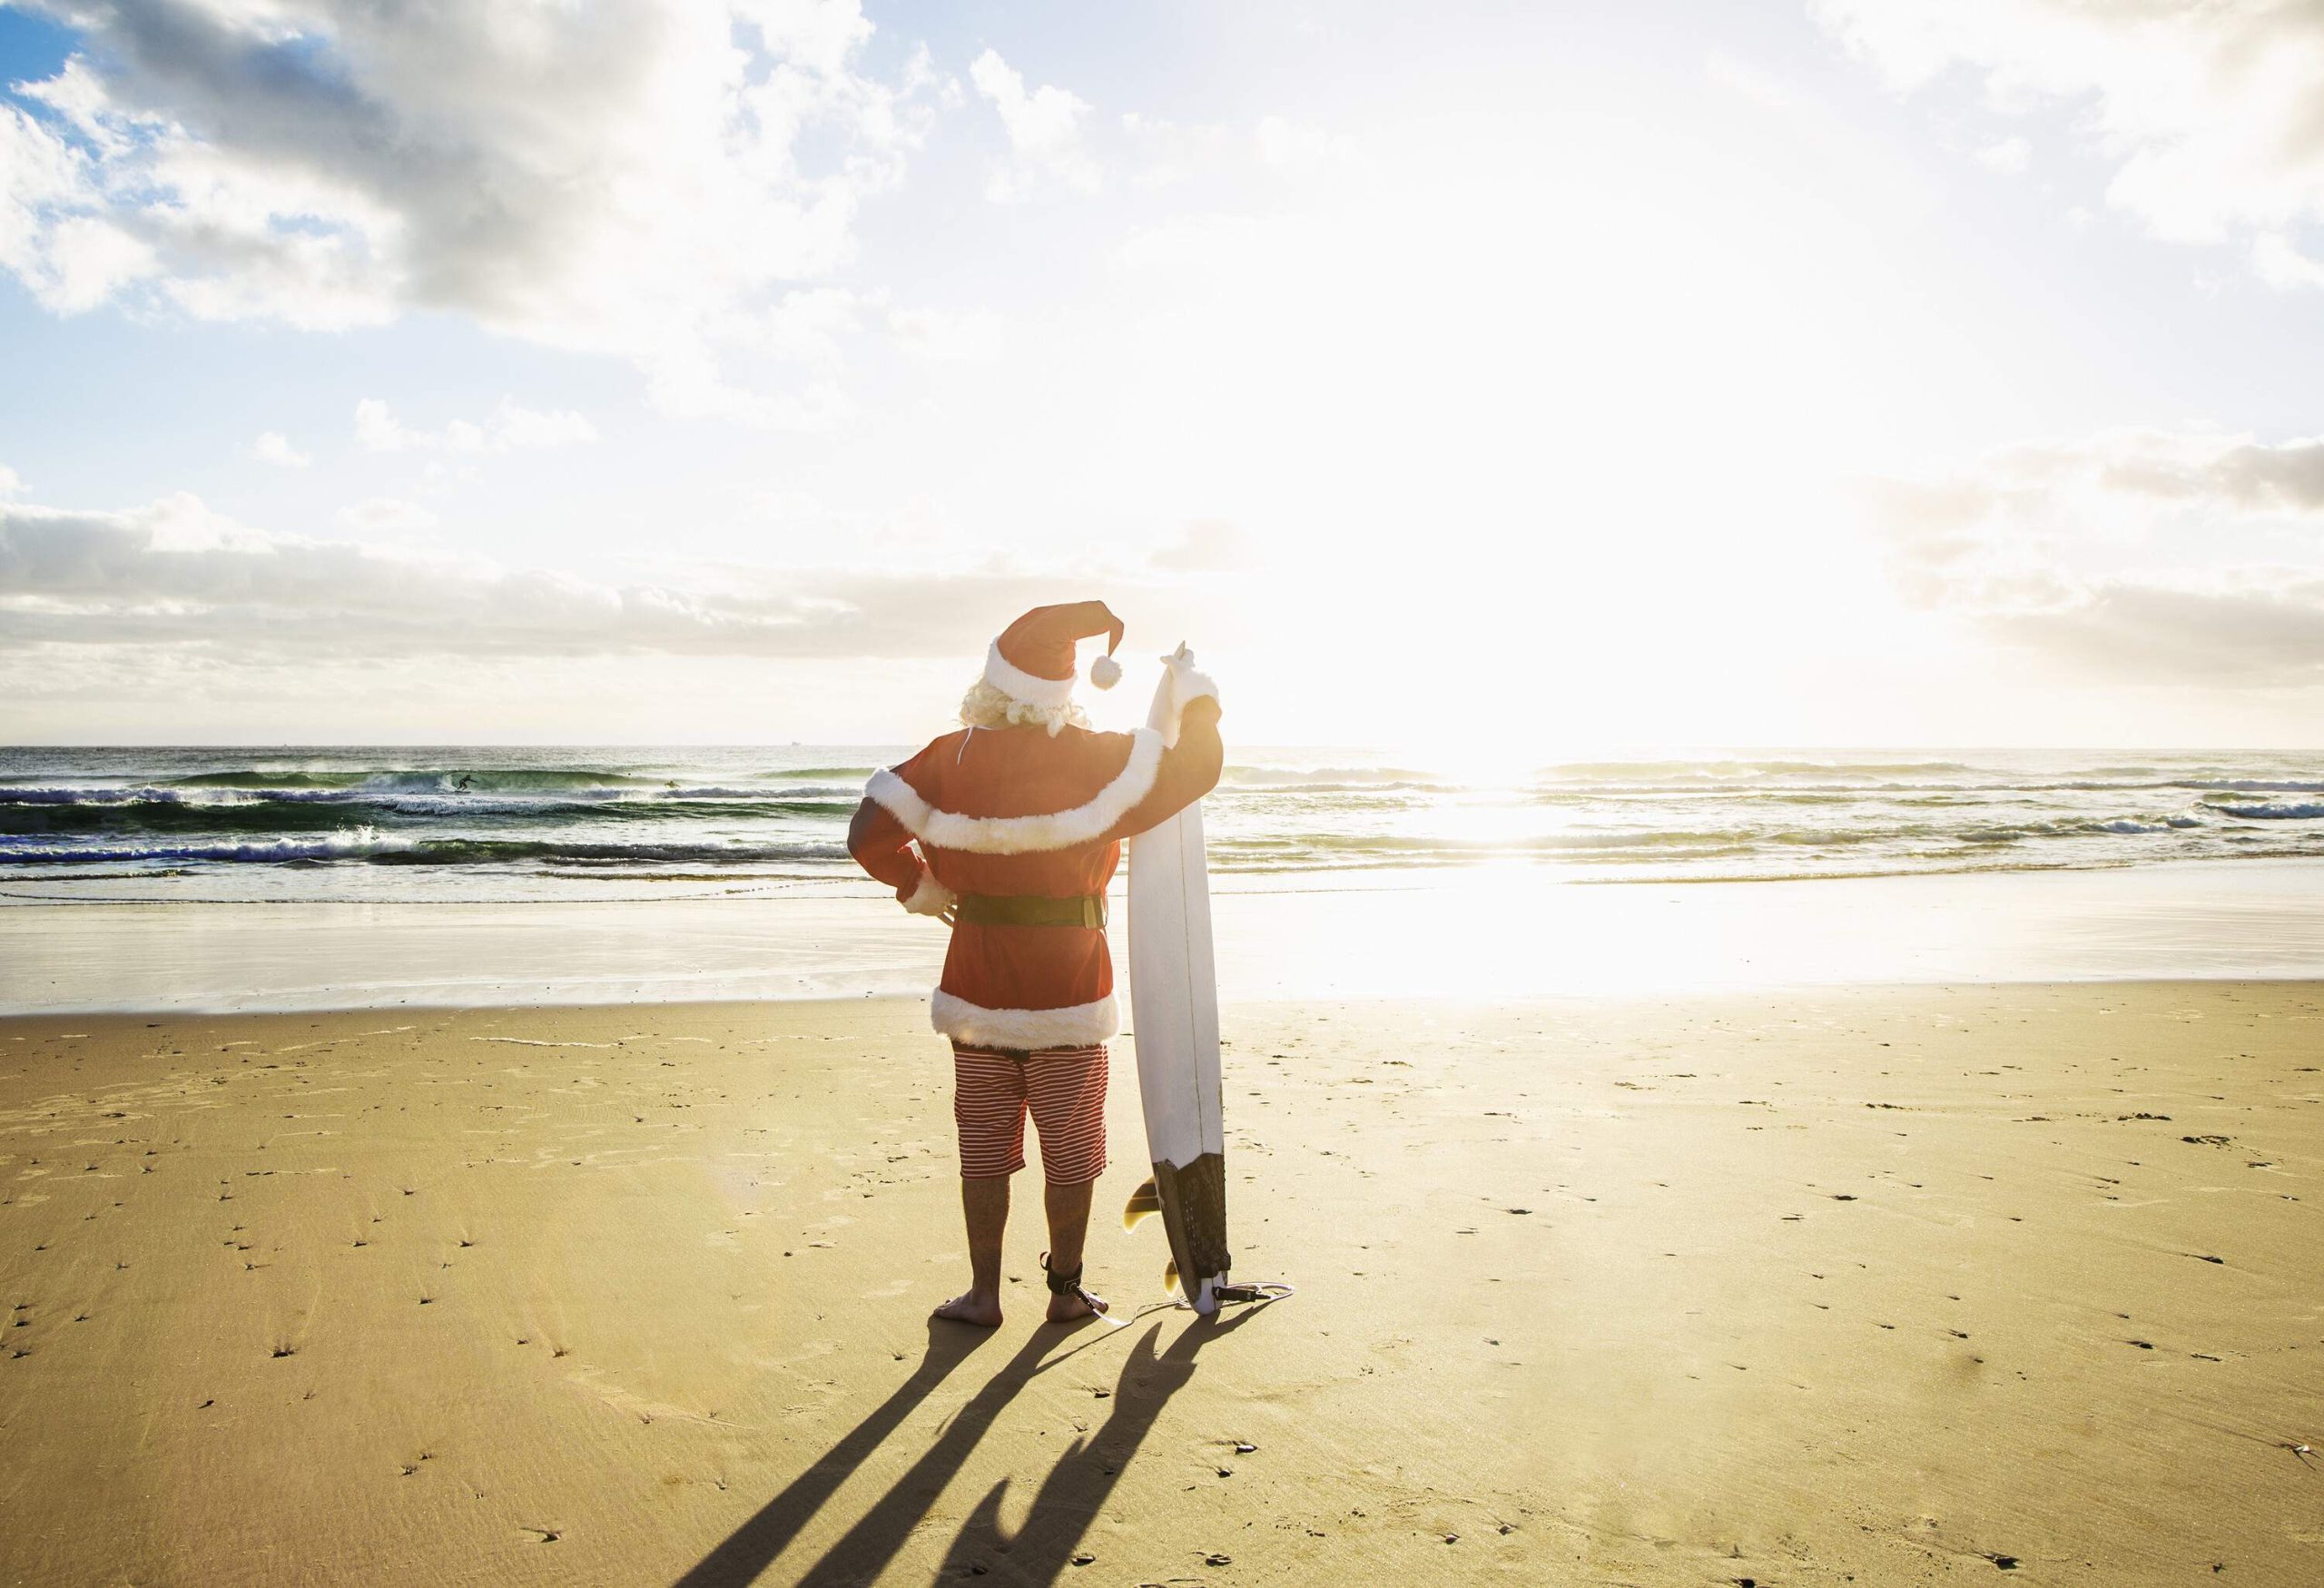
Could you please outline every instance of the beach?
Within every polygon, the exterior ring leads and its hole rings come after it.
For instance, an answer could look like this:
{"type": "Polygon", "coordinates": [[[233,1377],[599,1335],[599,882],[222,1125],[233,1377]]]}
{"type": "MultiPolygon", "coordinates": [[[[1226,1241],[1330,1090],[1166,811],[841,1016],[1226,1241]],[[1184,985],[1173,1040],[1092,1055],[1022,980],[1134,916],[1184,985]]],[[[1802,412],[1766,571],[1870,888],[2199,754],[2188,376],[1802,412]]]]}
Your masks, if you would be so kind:
{"type": "Polygon", "coordinates": [[[1807,0],[1783,5],[934,7],[868,0],[335,5],[324,0],[0,0],[0,1588],[1590,1588],[2324,1587],[2324,0],[1807,0]]]}
{"type": "Polygon", "coordinates": [[[1162,1302],[1160,1233],[1110,1221],[1144,1171],[1129,1036],[1120,1042],[1089,1275],[1116,1303],[1115,1326],[1043,1327],[1029,1178],[1009,1237],[1009,1320],[990,1336],[927,1322],[927,1307],[962,1284],[946,1064],[916,1000],[20,1016],[0,1025],[0,1267],[12,1312],[0,1368],[6,1583],[1453,1582],[1694,1583],[2315,1582],[2324,1564],[2324,1333],[2313,1277],[2324,1268],[2324,985],[2213,981],[1828,987],[1585,999],[1267,1000],[1226,1011],[1229,1179],[1237,1277],[1293,1280],[1297,1296],[1206,1324],[1162,1302]]]}

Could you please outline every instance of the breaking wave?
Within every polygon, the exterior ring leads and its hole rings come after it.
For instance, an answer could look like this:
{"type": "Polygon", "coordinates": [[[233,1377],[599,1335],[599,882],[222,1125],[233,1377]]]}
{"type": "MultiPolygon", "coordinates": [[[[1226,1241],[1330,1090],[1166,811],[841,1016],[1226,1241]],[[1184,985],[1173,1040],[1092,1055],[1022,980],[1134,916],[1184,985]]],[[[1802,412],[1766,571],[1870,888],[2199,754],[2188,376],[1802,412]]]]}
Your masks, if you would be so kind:
{"type": "Polygon", "coordinates": [[[2293,821],[2324,819],[2324,804],[2303,803],[2299,804],[2270,804],[2222,805],[2212,807],[2227,816],[2242,820],[2293,821]]]}
{"type": "MultiPolygon", "coordinates": [[[[1726,881],[1985,870],[2083,869],[2180,860],[2324,855],[2324,757],[2310,754],[1795,753],[1571,761],[1497,778],[1462,776],[1411,755],[1255,750],[1233,761],[1204,808],[1214,866],[1227,873],[1279,873],[1517,863],[1592,881],[1726,881]]],[[[310,873],[369,878],[395,896],[458,896],[458,877],[523,878],[545,898],[579,880],[796,876],[867,887],[845,853],[846,828],[870,771],[911,751],[795,746],[649,752],[468,748],[457,751],[0,750],[0,878],[150,880],[158,897],[184,879],[233,873],[270,897],[319,896],[310,873]]]]}
{"type": "Polygon", "coordinates": [[[264,843],[162,844],[135,846],[63,845],[31,849],[0,846],[0,865],[179,863],[271,863],[356,860],[382,864],[421,865],[465,865],[550,862],[623,865],[661,865],[677,863],[757,863],[846,859],[844,843],[614,843],[520,839],[414,839],[356,827],[313,839],[280,839],[264,843]]]}

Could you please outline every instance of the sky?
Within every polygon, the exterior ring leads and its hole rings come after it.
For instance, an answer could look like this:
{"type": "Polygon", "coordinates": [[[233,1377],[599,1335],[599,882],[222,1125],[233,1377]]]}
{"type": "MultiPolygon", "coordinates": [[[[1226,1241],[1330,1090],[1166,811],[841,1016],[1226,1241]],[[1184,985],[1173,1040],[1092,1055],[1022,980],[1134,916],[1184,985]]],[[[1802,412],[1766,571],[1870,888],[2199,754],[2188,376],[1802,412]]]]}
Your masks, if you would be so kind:
{"type": "Polygon", "coordinates": [[[1190,643],[1246,743],[1413,745],[1488,764],[1649,746],[2324,745],[2324,12],[2297,0],[1667,0],[1652,5],[873,5],[708,0],[0,0],[0,743],[902,743],[941,729],[997,630],[1036,602],[1102,597],[1127,620],[1128,683],[1090,705],[1101,725],[1137,721],[1160,652],[1190,643]]]}

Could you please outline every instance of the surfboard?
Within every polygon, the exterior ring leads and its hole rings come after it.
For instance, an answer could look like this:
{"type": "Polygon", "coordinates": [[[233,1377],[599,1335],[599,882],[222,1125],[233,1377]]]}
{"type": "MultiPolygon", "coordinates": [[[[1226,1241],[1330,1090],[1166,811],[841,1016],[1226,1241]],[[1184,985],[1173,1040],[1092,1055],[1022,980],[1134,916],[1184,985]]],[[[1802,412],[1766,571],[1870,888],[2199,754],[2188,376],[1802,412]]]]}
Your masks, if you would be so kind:
{"type": "MultiPolygon", "coordinates": [[[[1214,1313],[1222,1302],[1263,1299],[1288,1287],[1236,1287],[1230,1283],[1225,1182],[1219,1024],[1204,830],[1199,800],[1157,827],[1128,839],[1129,972],[1136,1060],[1153,1177],[1130,1198],[1123,1217],[1126,1230],[1158,1212],[1172,1252],[1165,1283],[1201,1314],[1214,1313]]],[[[1175,738],[1174,678],[1167,669],[1149,714],[1148,725],[1175,738]]],[[[1184,644],[1167,662],[1168,670],[1194,666],[1184,644]]]]}

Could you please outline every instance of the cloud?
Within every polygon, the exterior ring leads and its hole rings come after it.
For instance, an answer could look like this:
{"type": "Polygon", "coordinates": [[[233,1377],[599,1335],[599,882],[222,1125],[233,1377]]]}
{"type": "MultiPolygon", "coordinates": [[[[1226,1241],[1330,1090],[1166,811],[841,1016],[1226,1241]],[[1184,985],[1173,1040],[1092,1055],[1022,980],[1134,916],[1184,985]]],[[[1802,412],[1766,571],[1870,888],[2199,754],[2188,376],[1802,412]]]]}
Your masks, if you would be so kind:
{"type": "MultiPolygon", "coordinates": [[[[2162,4],[2155,0],[1811,0],[1812,12],[1904,91],[1921,89],[1950,69],[1963,66],[1980,76],[1991,107],[2006,116],[2054,108],[2069,113],[2075,143],[2112,168],[2109,199],[2166,239],[2206,244],[2252,237],[2283,258],[2312,264],[2289,239],[2295,230],[2324,220],[2324,23],[2314,4],[2235,0],[2216,4],[2162,4]]],[[[2264,275],[2278,285],[2324,284],[2319,275],[2281,268],[2264,275]]]]}
{"type": "Polygon", "coordinates": [[[286,468],[303,469],[311,466],[312,457],[295,449],[281,431],[267,431],[260,434],[246,449],[246,455],[255,460],[286,468]]]}
{"type": "Polygon", "coordinates": [[[1226,572],[1247,569],[1256,565],[1255,549],[1249,537],[1236,526],[1220,519],[1189,520],[1175,543],[1158,549],[1149,558],[1151,567],[1172,572],[1226,572]]]}
{"type": "Polygon", "coordinates": [[[2016,516],[2071,510],[2085,526],[2118,514],[2125,503],[2141,512],[2153,503],[2223,514],[2324,515],[2324,436],[2263,442],[2248,436],[2139,429],[2112,432],[2073,441],[2031,443],[1997,450],[1972,469],[1932,480],[1883,480],[1875,488],[1892,523],[1915,533],[1944,532],[1995,514],[2016,516]]]}
{"type": "Polygon", "coordinates": [[[2240,510],[2324,514],[2324,437],[2262,442],[2240,436],[2132,429],[2072,444],[2024,447],[1997,454],[1993,466],[2009,478],[2053,488],[2084,480],[2109,491],[2173,502],[2203,503],[2240,510]]]}
{"type": "Polygon", "coordinates": [[[63,314],[92,308],[123,284],[151,271],[151,256],[110,223],[69,208],[85,192],[84,158],[72,144],[17,106],[0,103],[0,267],[15,274],[44,307],[63,314]]]}
{"type": "Polygon", "coordinates": [[[1215,200],[1250,191],[1250,178],[1256,173],[1293,185],[1327,178],[1354,168],[1359,150],[1354,138],[1279,114],[1266,114],[1255,123],[1182,122],[1131,110],[1118,116],[1119,147],[1117,162],[1129,184],[1141,189],[1178,189],[1198,186],[1215,200]]]}
{"type": "Polygon", "coordinates": [[[15,86],[18,103],[0,105],[0,264],[60,313],[121,301],[212,320],[265,319],[312,329],[379,323],[413,310],[464,313],[490,328],[553,345],[625,354],[648,368],[710,358],[723,321],[790,286],[830,276],[851,260],[859,206],[896,184],[930,127],[940,83],[921,51],[882,74],[862,64],[872,30],[855,0],[610,0],[578,7],[340,4],[334,0],[56,0],[38,5],[80,34],[83,46],[54,77],[15,86]]]}
{"type": "Polygon", "coordinates": [[[24,488],[21,477],[13,469],[0,464],[0,499],[18,493],[24,488]]]}
{"type": "Polygon", "coordinates": [[[1155,189],[1177,187],[1232,165],[1238,157],[1248,158],[1248,143],[1229,127],[1215,124],[1187,124],[1132,110],[1122,113],[1118,120],[1132,182],[1138,187],[1155,189]]]}
{"type": "Polygon", "coordinates": [[[335,516],[341,526],[362,535],[395,537],[425,533],[437,526],[440,519],[433,510],[422,505],[390,498],[376,497],[342,509],[335,516]]]}
{"type": "Polygon", "coordinates": [[[1976,151],[1975,159],[1989,169],[2005,175],[2021,175],[2029,168],[2032,153],[2031,143],[2023,137],[2010,136],[1987,144],[1976,151]]]}
{"type": "Polygon", "coordinates": [[[571,410],[542,412],[522,408],[505,398],[481,423],[456,419],[437,431],[413,430],[401,424],[383,399],[367,399],[357,403],[354,424],[356,439],[368,451],[426,451],[468,455],[497,454],[527,448],[549,448],[595,443],[600,436],[586,417],[571,410]]]}
{"type": "Polygon", "coordinates": [[[1009,139],[1012,158],[994,166],[987,187],[987,196],[997,202],[1019,202],[1057,192],[1085,193],[1097,192],[1102,180],[1098,163],[1081,144],[1083,123],[1093,107],[1065,89],[1047,84],[1029,93],[1021,75],[989,47],[971,64],[969,76],[977,91],[996,107],[1009,139]]]}
{"type": "Polygon", "coordinates": [[[798,370],[803,379],[796,390],[771,394],[743,389],[726,380],[710,350],[701,347],[664,355],[653,370],[653,399],[664,411],[680,417],[722,417],[763,428],[811,432],[829,430],[853,414],[855,406],[839,385],[849,342],[873,330],[885,330],[902,351],[924,357],[978,356],[998,343],[998,322],[987,313],[956,319],[936,311],[898,309],[885,291],[822,287],[791,291],[761,308],[727,316],[720,324],[720,339],[730,346],[749,350],[798,370]]]}
{"type": "Polygon", "coordinates": [[[2122,579],[2096,583],[2074,603],[2050,610],[1999,613],[1989,623],[1995,634],[2052,655],[2088,676],[2152,682],[2284,687],[2324,682],[2324,579],[2309,579],[2262,588],[2183,588],[2122,579]]]}
{"type": "Polygon", "coordinates": [[[1356,150],[1353,139],[1313,126],[1294,123],[1279,115],[1267,115],[1258,123],[1253,139],[1261,164],[1278,174],[1294,177],[1309,175],[1353,158],[1356,150]]]}
{"type": "MultiPolygon", "coordinates": [[[[1000,623],[1031,606],[1087,594],[1077,576],[1035,577],[1005,570],[911,573],[723,567],[688,586],[607,583],[399,546],[309,538],[241,526],[182,493],[126,512],[91,512],[0,502],[0,652],[64,646],[211,656],[241,666],[435,656],[569,657],[630,655],[760,657],[976,657],[1000,623]]],[[[408,505],[380,500],[350,511],[379,530],[408,505]]]]}
{"type": "Polygon", "coordinates": [[[2287,290],[2300,288],[2324,289],[2324,261],[2306,256],[2280,235],[2267,233],[2255,238],[2252,247],[2252,265],[2257,274],[2270,286],[2287,290]]]}
{"type": "Polygon", "coordinates": [[[1962,616],[1994,635],[2098,677],[2276,687],[2324,683],[2324,565],[2311,522],[2324,514],[2324,438],[2269,442],[2220,434],[2135,431],[2004,449],[1966,470],[1934,479],[1872,481],[1866,493],[1875,524],[1886,536],[1892,582],[1908,604],[1962,616]]]}
{"type": "Polygon", "coordinates": [[[2205,451],[2201,442],[2194,443],[2194,457],[2172,456],[2168,438],[2162,438],[2164,457],[2149,459],[2117,456],[2107,469],[2108,483],[2163,497],[2191,498],[2212,497],[2241,508],[2306,513],[2324,512],[2324,438],[2263,445],[2239,439],[2205,451]]]}
{"type": "Polygon", "coordinates": [[[939,360],[983,360],[999,356],[1005,340],[1000,319],[988,311],[974,311],[960,313],[922,308],[887,310],[886,323],[899,348],[918,358],[939,360]]]}
{"type": "Polygon", "coordinates": [[[1799,105],[1799,95],[1777,77],[1757,66],[1727,54],[1715,52],[1705,56],[1701,68],[1707,80],[1721,89],[1764,108],[1779,111],[1792,111],[1799,105]]]}

